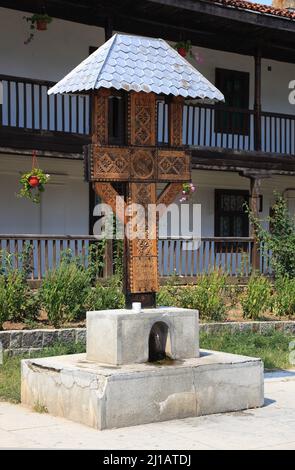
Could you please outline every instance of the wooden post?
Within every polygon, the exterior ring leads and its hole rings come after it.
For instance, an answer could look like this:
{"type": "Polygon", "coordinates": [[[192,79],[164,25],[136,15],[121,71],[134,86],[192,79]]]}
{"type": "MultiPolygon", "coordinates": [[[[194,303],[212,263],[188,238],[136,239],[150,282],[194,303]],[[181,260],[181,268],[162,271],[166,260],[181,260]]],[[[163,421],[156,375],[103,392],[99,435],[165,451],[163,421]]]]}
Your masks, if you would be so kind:
{"type": "MultiPolygon", "coordinates": [[[[250,179],[250,208],[255,218],[259,217],[258,216],[259,206],[260,187],[261,181],[259,177],[253,176],[250,179]]],[[[257,240],[253,225],[251,227],[251,235],[254,239],[252,251],[252,265],[253,271],[260,271],[260,263],[259,244],[257,240]]]]}
{"type": "Polygon", "coordinates": [[[254,95],[254,146],[256,151],[261,151],[261,53],[258,48],[254,57],[255,68],[254,75],[255,84],[254,95]]]}

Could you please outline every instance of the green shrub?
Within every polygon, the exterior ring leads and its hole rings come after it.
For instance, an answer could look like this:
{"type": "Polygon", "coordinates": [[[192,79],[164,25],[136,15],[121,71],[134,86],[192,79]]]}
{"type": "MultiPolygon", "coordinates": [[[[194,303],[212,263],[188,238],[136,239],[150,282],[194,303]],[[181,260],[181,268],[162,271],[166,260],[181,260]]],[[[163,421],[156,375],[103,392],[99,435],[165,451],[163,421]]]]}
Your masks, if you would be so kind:
{"type": "Polygon", "coordinates": [[[280,194],[275,193],[276,201],[272,208],[271,214],[266,220],[271,228],[271,231],[264,227],[264,221],[256,218],[254,214],[248,208],[249,218],[255,230],[257,238],[261,243],[265,250],[271,252],[270,262],[276,276],[282,276],[295,277],[295,225],[294,218],[289,214],[287,202],[280,194]]]}
{"type": "Polygon", "coordinates": [[[89,291],[85,301],[85,310],[98,310],[111,309],[124,308],[125,302],[124,296],[122,292],[122,288],[120,283],[115,276],[109,280],[106,286],[101,285],[99,283],[89,291]]]}
{"type": "Polygon", "coordinates": [[[182,307],[187,308],[199,309],[200,318],[213,321],[222,321],[225,317],[227,308],[226,305],[226,282],[227,276],[217,271],[215,271],[205,275],[198,277],[197,285],[192,287],[188,286],[181,290],[180,296],[181,296],[180,302],[182,307]]]}
{"type": "Polygon", "coordinates": [[[5,259],[5,267],[0,275],[0,329],[2,328],[5,321],[31,321],[37,318],[39,308],[38,293],[34,291],[27,285],[26,270],[13,268],[13,260],[11,255],[1,253],[1,260],[5,259]]]}
{"type": "Polygon", "coordinates": [[[174,306],[186,308],[198,309],[201,318],[214,321],[219,321],[225,318],[226,310],[226,276],[218,271],[214,271],[207,275],[204,275],[198,278],[197,285],[180,287],[175,280],[171,280],[168,284],[162,287],[158,295],[158,301],[159,305],[168,306],[174,306]]]}
{"type": "Polygon", "coordinates": [[[177,275],[172,275],[169,279],[167,283],[161,287],[157,295],[157,304],[161,306],[167,306],[165,307],[174,306],[180,306],[181,302],[180,301],[180,290],[183,288],[178,285],[178,279],[177,275]]]}
{"type": "Polygon", "coordinates": [[[62,261],[59,267],[55,270],[49,271],[46,275],[42,283],[40,290],[40,297],[43,308],[46,310],[49,322],[56,327],[60,327],[65,322],[77,320],[85,310],[85,303],[90,287],[90,277],[86,270],[74,261],[70,262],[62,261]]]}
{"type": "Polygon", "coordinates": [[[250,277],[247,287],[242,294],[240,299],[244,318],[257,319],[271,306],[271,285],[268,279],[262,276],[254,275],[250,277]]]}
{"type": "Polygon", "coordinates": [[[284,315],[291,316],[295,314],[295,278],[291,279],[287,277],[281,277],[276,280],[275,287],[275,293],[273,297],[273,301],[272,306],[273,312],[277,315],[282,316],[284,315]]]}

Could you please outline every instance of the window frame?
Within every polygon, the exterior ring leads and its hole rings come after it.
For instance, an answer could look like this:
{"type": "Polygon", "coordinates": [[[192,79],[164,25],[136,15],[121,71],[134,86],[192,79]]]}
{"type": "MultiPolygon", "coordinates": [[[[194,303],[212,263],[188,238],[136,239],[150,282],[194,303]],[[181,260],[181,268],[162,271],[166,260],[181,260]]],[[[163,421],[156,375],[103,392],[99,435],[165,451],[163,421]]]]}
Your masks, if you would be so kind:
{"type": "MultiPolygon", "coordinates": [[[[233,108],[226,103],[216,103],[214,117],[214,129],[215,133],[235,135],[249,136],[250,132],[250,114],[244,113],[234,113],[234,111],[228,111],[229,116],[236,114],[237,117],[241,115],[243,123],[242,126],[238,125],[228,125],[228,122],[224,126],[223,117],[227,112],[226,107],[233,108]]],[[[246,91],[241,96],[243,97],[244,103],[239,109],[245,110],[249,110],[250,80],[250,72],[238,71],[230,69],[220,68],[215,68],[215,85],[225,96],[225,82],[230,79],[238,78],[243,82],[242,89],[246,91]]]]}

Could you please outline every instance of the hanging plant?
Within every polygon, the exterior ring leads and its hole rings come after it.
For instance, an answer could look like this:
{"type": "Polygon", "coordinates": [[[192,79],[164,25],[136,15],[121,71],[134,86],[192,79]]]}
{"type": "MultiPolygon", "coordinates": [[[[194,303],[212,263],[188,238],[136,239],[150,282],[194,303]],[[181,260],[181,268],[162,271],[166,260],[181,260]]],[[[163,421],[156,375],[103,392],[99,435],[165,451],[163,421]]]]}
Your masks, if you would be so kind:
{"type": "Polygon", "coordinates": [[[186,56],[192,57],[192,46],[191,41],[187,40],[189,41],[183,41],[177,42],[174,46],[174,47],[183,58],[188,57],[186,56]]]}
{"type": "Polygon", "coordinates": [[[20,183],[22,187],[20,191],[17,195],[19,197],[24,197],[31,200],[35,203],[39,203],[40,201],[41,194],[45,189],[45,185],[48,183],[50,176],[49,174],[45,174],[43,170],[38,167],[37,158],[37,152],[33,150],[32,157],[32,170],[29,172],[23,174],[20,179],[20,183]]]}
{"type": "Polygon", "coordinates": [[[182,203],[188,201],[190,196],[196,191],[196,186],[192,183],[183,183],[182,188],[182,196],[179,201],[182,203]]]}
{"type": "Polygon", "coordinates": [[[18,194],[18,197],[24,197],[31,200],[35,203],[39,203],[41,194],[45,190],[45,186],[48,182],[50,177],[49,175],[44,173],[41,169],[37,168],[33,168],[30,172],[23,174],[20,179],[20,184],[23,186],[18,194]]]}
{"type": "Polygon", "coordinates": [[[52,22],[52,17],[45,13],[42,14],[35,14],[29,17],[24,16],[23,18],[28,22],[30,23],[30,33],[28,37],[24,42],[24,44],[28,44],[33,40],[34,36],[34,30],[43,31],[47,30],[47,25],[52,22]]]}

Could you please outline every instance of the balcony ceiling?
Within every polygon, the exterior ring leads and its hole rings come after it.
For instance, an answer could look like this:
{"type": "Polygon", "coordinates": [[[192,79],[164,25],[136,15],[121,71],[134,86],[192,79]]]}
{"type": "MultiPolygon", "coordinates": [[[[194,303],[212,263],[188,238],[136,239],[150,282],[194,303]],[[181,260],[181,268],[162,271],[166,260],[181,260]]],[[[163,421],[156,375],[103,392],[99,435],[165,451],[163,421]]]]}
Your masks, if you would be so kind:
{"type": "MultiPolygon", "coordinates": [[[[258,46],[262,49],[262,57],[291,63],[295,63],[295,20],[287,17],[247,9],[209,0],[95,0],[46,0],[45,5],[48,14],[54,17],[89,25],[104,27],[108,17],[113,26],[113,30],[123,32],[161,38],[168,40],[177,41],[184,39],[190,39],[194,45],[249,55],[253,55],[258,46]]],[[[0,6],[27,12],[40,13],[44,0],[0,0],[0,6]]]]}

